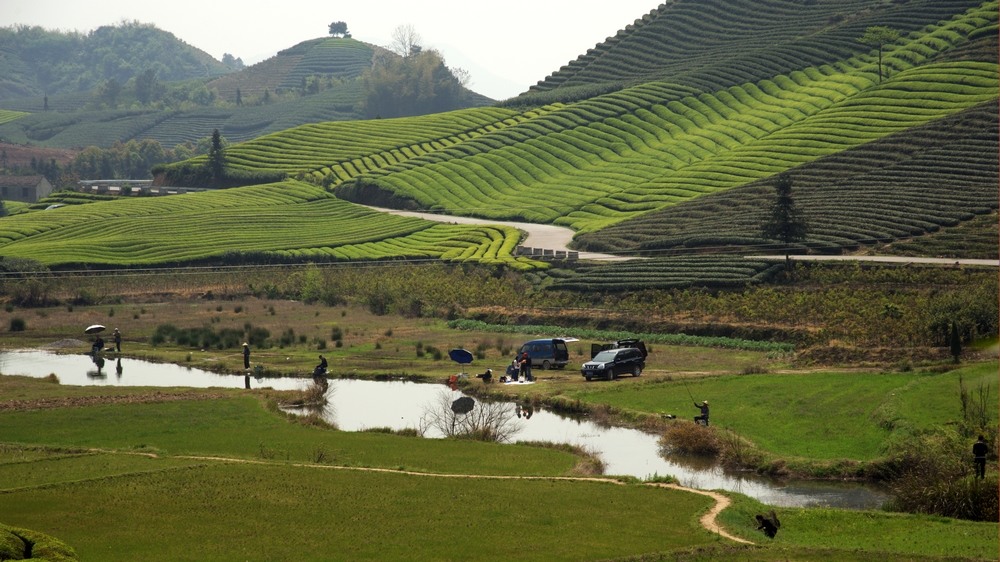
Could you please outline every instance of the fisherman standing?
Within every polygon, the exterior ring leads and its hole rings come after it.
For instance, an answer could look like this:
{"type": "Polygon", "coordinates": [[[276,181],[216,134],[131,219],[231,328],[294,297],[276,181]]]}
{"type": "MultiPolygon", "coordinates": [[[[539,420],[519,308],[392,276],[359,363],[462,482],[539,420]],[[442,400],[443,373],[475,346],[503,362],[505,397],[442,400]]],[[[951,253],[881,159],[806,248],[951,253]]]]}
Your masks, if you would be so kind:
{"type": "Polygon", "coordinates": [[[250,349],[248,343],[245,342],[243,345],[243,352],[242,350],[243,356],[244,366],[245,370],[250,368],[250,349]]]}
{"type": "Polygon", "coordinates": [[[115,328],[113,335],[116,351],[117,353],[121,353],[121,346],[122,336],[118,328],[115,328]]]}
{"type": "Polygon", "coordinates": [[[973,445],[972,450],[974,458],[975,472],[976,477],[984,480],[985,476],[986,459],[989,448],[983,435],[979,435],[977,440],[973,445]]]}
{"type": "Polygon", "coordinates": [[[707,400],[704,400],[700,405],[695,401],[694,406],[700,410],[700,415],[695,417],[694,420],[697,424],[701,420],[707,428],[709,424],[709,404],[707,400]]]}

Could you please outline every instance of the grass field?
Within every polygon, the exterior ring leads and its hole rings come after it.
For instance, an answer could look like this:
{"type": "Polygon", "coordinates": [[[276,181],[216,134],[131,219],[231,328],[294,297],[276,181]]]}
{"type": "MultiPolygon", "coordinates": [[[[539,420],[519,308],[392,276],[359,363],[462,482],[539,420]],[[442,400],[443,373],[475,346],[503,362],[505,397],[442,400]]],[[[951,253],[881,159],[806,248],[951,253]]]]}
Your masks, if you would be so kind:
{"type": "MultiPolygon", "coordinates": [[[[116,455],[100,455],[109,469],[75,472],[47,485],[0,494],[0,508],[6,513],[16,510],[18,525],[52,531],[74,547],[83,560],[303,560],[412,560],[417,552],[422,559],[453,560],[568,560],[603,559],[716,542],[690,519],[710,501],[702,496],[635,485],[537,480],[454,479],[274,464],[260,465],[144,458],[145,467],[116,455]]],[[[63,461],[34,461],[35,466],[63,461]]]]}
{"type": "MultiPolygon", "coordinates": [[[[220,396],[214,398],[104,406],[98,404],[4,412],[4,444],[0,446],[0,505],[4,523],[45,533],[71,545],[83,560],[265,560],[286,558],[290,549],[301,560],[411,560],[416,552],[423,559],[623,560],[638,556],[648,560],[783,559],[806,560],[972,560],[987,559],[997,548],[997,523],[972,523],[933,517],[822,509],[781,509],[782,531],[774,541],[765,540],[752,528],[752,514],[767,508],[742,498],[720,518],[726,528],[760,545],[740,548],[701,529],[695,521],[711,501],[700,495],[634,484],[553,479],[573,466],[573,456],[555,450],[451,440],[427,440],[376,433],[348,433],[297,424],[265,410],[258,399],[220,396]],[[425,474],[403,474],[396,469],[414,469],[425,474]],[[371,473],[361,467],[391,469],[371,473]]],[[[6,400],[100,395],[110,389],[60,387],[44,380],[1,377],[0,408],[6,400]]],[[[141,398],[144,389],[115,389],[141,398]]]]}
{"type": "Polygon", "coordinates": [[[891,429],[924,429],[948,423],[960,417],[959,375],[968,387],[977,388],[980,383],[987,385],[995,397],[997,392],[996,362],[969,366],[944,373],[822,372],[708,377],[614,387],[597,386],[565,393],[568,397],[592,404],[606,404],[629,411],[670,413],[692,418],[697,412],[692,401],[710,400],[713,424],[734,432],[779,457],[823,461],[876,459],[885,453],[884,446],[893,433],[891,429]]]}

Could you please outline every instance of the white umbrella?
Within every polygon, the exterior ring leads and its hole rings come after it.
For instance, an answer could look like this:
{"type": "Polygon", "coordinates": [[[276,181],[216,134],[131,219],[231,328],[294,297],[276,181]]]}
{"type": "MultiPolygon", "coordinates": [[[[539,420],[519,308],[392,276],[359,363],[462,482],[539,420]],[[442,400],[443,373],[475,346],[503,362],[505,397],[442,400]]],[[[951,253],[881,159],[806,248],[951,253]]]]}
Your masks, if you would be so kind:
{"type": "Polygon", "coordinates": [[[104,326],[99,324],[95,324],[90,326],[85,329],[85,334],[95,334],[103,331],[107,328],[104,326]]]}

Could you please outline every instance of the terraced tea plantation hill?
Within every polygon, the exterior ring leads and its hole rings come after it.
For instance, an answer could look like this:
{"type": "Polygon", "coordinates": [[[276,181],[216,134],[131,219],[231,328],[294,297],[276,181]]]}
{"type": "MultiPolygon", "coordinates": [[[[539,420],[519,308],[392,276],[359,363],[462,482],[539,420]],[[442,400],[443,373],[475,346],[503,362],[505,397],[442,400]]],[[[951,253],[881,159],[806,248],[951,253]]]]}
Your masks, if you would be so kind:
{"type": "Polygon", "coordinates": [[[773,1],[741,0],[679,0],[666,2],[549,76],[509,103],[515,104],[575,101],[628,86],[653,81],[668,81],[679,87],[697,92],[710,92],[745,83],[753,83],[798,70],[830,64],[852,57],[858,52],[858,39],[869,26],[887,26],[907,35],[980,5],[976,0],[912,0],[904,2],[873,2],[866,0],[773,1]]]}
{"type": "Polygon", "coordinates": [[[349,260],[426,259],[502,263],[519,268],[538,265],[511,255],[521,235],[512,228],[445,224],[384,214],[336,198],[321,188],[292,180],[284,183],[156,198],[121,199],[70,206],[7,217],[0,223],[0,255],[10,258],[29,258],[50,266],[92,265],[125,266],[203,262],[287,262],[349,260]]]}
{"type": "Polygon", "coordinates": [[[965,44],[977,29],[996,25],[996,2],[988,3],[969,13],[911,35],[884,56],[891,77],[880,83],[872,57],[866,54],[829,66],[807,69],[760,82],[677,99],[669,83],[650,83],[580,102],[525,123],[472,140],[436,156],[437,162],[413,160],[402,169],[390,168],[353,180],[367,192],[378,189],[449,213],[566,225],[581,232],[596,231],[640,214],[763,179],[813,161],[959,112],[997,98],[996,61],[935,61],[952,48],[965,44]]]}
{"type": "MultiPolygon", "coordinates": [[[[795,201],[810,229],[804,244],[815,251],[838,252],[926,235],[993,212],[997,207],[998,104],[994,101],[797,167],[791,172],[795,201]]],[[[649,256],[680,254],[711,250],[764,252],[771,243],[759,234],[774,197],[773,180],[769,178],[681,203],[577,238],[581,248],[592,251],[615,250],[649,256]]],[[[996,239],[992,239],[993,255],[961,257],[995,257],[996,239]]]]}
{"type": "MultiPolygon", "coordinates": [[[[605,283],[601,290],[616,290],[630,282],[646,287],[707,285],[723,288],[765,280],[776,268],[766,263],[721,254],[767,249],[758,231],[776,174],[790,173],[811,229],[807,247],[832,254],[934,235],[939,240],[950,228],[967,232],[976,218],[996,211],[997,1],[911,0],[905,3],[872,0],[671,1],[606,43],[606,50],[554,76],[548,91],[536,90],[510,105],[454,111],[426,117],[302,125],[229,146],[225,151],[225,174],[235,181],[264,183],[294,177],[303,181],[284,181],[246,190],[327,190],[311,205],[346,205],[343,200],[496,220],[561,224],[578,232],[578,248],[649,257],[622,269],[589,267],[575,274],[569,268],[551,273],[557,286],[583,288],[605,283]],[[870,25],[891,25],[901,35],[880,53],[859,38],[870,25]],[[538,104],[550,91],[556,98],[579,101],[538,104]]],[[[369,240],[351,224],[330,239],[296,239],[275,226],[275,240],[246,245],[213,241],[209,250],[177,240],[177,251],[144,257],[142,264],[221,259],[233,252],[263,252],[267,259],[375,259],[381,256],[500,260],[529,268],[540,263],[512,259],[518,234],[511,230],[388,222],[384,239],[369,240]],[[435,237],[446,231],[450,246],[435,237]]],[[[10,240],[0,252],[37,250],[30,243],[39,235],[54,239],[68,223],[54,223],[45,233],[33,230],[26,221],[13,230],[0,221],[0,235],[10,240]]],[[[208,161],[204,157],[162,168],[161,182],[197,187],[208,161]]],[[[124,253],[127,226],[84,232],[81,225],[74,240],[87,247],[114,239],[124,253]]],[[[42,253],[47,264],[73,264],[75,259],[117,264],[111,255],[42,253]]],[[[234,213],[234,223],[201,216],[207,230],[223,224],[237,233],[236,222],[252,223],[258,210],[234,213]]],[[[354,44],[330,39],[301,45],[300,62],[314,49],[345,48],[354,44]]],[[[351,205],[329,210],[329,221],[340,221],[351,205]]],[[[251,118],[240,123],[248,135],[259,124],[251,118]]],[[[182,128],[197,130],[222,114],[182,128]]],[[[380,215],[362,215],[381,225],[380,215]]]]}
{"type": "MultiPolygon", "coordinates": [[[[251,173],[307,175],[318,181],[324,180],[332,186],[365,173],[382,169],[437,152],[489,133],[509,127],[544,114],[554,108],[545,108],[521,113],[497,107],[485,107],[418,117],[346,122],[329,122],[306,125],[273,134],[229,148],[226,153],[227,167],[232,171],[251,173]]],[[[165,182],[171,185],[184,185],[184,177],[191,169],[205,166],[208,157],[198,157],[189,162],[165,166],[163,171],[165,182]]]]}
{"type": "MultiPolygon", "coordinates": [[[[303,80],[315,76],[345,80],[351,80],[360,76],[371,64],[372,58],[379,47],[349,38],[326,37],[309,40],[279,52],[275,56],[238,72],[217,78],[208,83],[207,87],[216,91],[224,99],[235,102],[237,89],[248,99],[253,96],[263,95],[264,91],[277,92],[283,90],[294,90],[300,88],[303,80]]],[[[354,101],[361,101],[359,96],[354,101]]]]}

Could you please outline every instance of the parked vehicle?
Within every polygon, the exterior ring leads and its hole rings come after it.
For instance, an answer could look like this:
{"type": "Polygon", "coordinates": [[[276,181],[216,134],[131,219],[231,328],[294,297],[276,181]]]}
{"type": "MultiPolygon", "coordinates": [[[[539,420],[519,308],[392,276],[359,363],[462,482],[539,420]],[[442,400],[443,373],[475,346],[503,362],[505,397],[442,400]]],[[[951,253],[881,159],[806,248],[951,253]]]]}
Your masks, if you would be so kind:
{"type": "Polygon", "coordinates": [[[624,348],[635,348],[641,351],[643,358],[646,358],[648,354],[646,347],[643,341],[638,339],[623,339],[612,343],[602,344],[591,344],[591,358],[593,358],[600,352],[604,350],[624,348]]]}
{"type": "Polygon", "coordinates": [[[645,365],[645,357],[640,349],[633,347],[602,350],[589,361],[583,364],[581,372],[587,381],[600,377],[612,381],[617,375],[630,374],[635,377],[640,376],[645,365]]]}
{"type": "Polygon", "coordinates": [[[518,351],[518,357],[526,351],[531,361],[532,368],[539,367],[544,370],[554,368],[563,369],[569,361],[569,354],[567,346],[567,342],[578,341],[574,338],[551,338],[549,339],[538,339],[529,341],[523,344],[518,351]]]}

